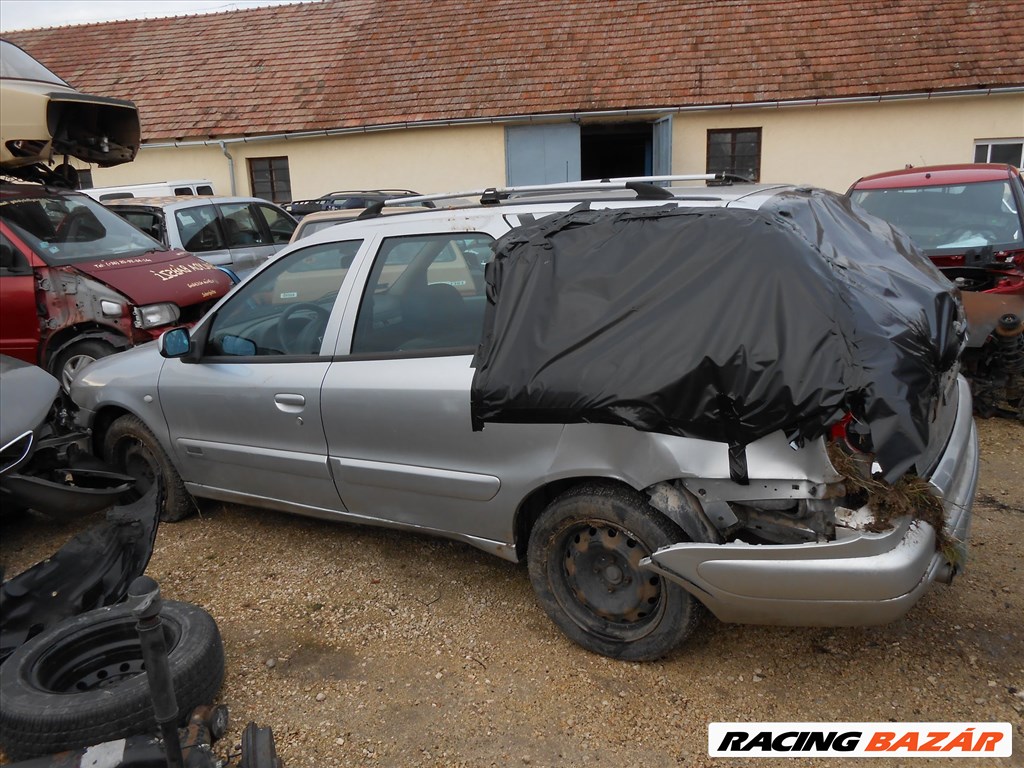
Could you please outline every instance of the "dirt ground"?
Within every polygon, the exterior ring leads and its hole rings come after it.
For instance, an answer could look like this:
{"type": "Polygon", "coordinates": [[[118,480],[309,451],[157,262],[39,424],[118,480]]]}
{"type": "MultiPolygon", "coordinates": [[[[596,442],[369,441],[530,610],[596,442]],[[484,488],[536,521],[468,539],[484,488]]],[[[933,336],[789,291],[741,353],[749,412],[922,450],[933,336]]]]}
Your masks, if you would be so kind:
{"type": "MultiPolygon", "coordinates": [[[[232,728],[216,750],[227,758],[247,721],[272,727],[285,766],[723,766],[810,766],[811,760],[713,759],[707,756],[707,723],[721,721],[1009,721],[1014,729],[1014,756],[999,761],[963,760],[971,766],[1024,766],[1024,428],[1012,421],[979,421],[983,470],[974,516],[968,570],[949,587],[936,585],[904,619],[884,627],[825,629],[725,625],[712,619],[672,657],[653,663],[623,663],[590,654],[567,641],[534,602],[525,567],[505,562],[464,545],[415,535],[312,520],[236,506],[206,505],[202,516],[161,528],[149,570],[168,598],[197,602],[213,614],[224,637],[228,673],[220,698],[231,710],[232,728]]],[[[51,552],[74,531],[70,526],[34,518],[1,521],[0,560],[9,576],[51,552]]],[[[955,759],[908,759],[906,765],[955,764],[955,759]]],[[[834,759],[816,763],[842,767],[859,761],[834,759]]],[[[875,760],[870,766],[900,765],[899,760],[875,760]]]]}

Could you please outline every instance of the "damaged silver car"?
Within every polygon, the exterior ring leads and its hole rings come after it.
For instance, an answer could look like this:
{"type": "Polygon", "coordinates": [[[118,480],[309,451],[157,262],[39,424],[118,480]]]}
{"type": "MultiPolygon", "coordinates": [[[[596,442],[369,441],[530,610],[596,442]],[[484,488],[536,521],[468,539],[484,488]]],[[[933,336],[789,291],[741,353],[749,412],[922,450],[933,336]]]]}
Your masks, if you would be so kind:
{"type": "Polygon", "coordinates": [[[780,186],[707,186],[695,184],[664,187],[642,180],[483,191],[479,205],[441,208],[351,221],[294,243],[220,302],[195,328],[170,330],[157,342],[91,365],[72,387],[80,419],[109,461],[142,479],[162,474],[168,491],[164,519],[179,519],[193,510],[193,496],[447,536],[513,561],[526,561],[540,604],[567,636],[591,651],[632,661],[661,657],[686,640],[706,607],[722,621],[820,626],[879,624],[904,616],[934,581],[949,582],[963,565],[979,459],[969,391],[957,369],[965,328],[956,292],[906,239],[831,192],[780,186]],[[470,265],[455,280],[449,263],[470,265]]]}

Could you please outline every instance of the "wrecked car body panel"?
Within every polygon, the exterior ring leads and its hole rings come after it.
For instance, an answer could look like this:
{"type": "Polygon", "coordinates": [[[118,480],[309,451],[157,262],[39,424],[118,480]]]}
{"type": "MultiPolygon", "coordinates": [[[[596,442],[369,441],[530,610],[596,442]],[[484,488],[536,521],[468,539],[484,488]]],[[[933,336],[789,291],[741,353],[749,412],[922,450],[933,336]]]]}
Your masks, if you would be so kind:
{"type": "MultiPolygon", "coordinates": [[[[847,526],[838,512],[835,540],[794,545],[754,545],[739,541],[721,544],[682,543],[654,552],[646,565],[694,593],[721,621],[801,625],[866,625],[887,623],[905,615],[934,580],[949,582],[965,558],[971,506],[978,479],[978,446],[968,386],[961,378],[956,424],[949,443],[960,447],[944,456],[929,479],[942,498],[946,516],[946,534],[958,549],[951,564],[948,553],[936,551],[935,529],[922,521],[903,518],[888,530],[874,534],[862,525],[847,526]]],[[[861,520],[872,520],[874,511],[863,508],[861,520]]]]}

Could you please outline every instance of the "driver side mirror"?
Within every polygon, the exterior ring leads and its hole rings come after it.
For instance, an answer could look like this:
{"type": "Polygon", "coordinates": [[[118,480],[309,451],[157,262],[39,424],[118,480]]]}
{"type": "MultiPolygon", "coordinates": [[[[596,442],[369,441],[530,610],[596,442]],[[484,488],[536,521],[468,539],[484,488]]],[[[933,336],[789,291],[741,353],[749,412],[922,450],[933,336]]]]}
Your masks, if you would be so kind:
{"type": "Polygon", "coordinates": [[[163,333],[158,340],[158,348],[160,353],[163,357],[171,359],[178,358],[182,358],[190,352],[192,348],[192,343],[187,329],[183,328],[174,328],[163,333]]]}

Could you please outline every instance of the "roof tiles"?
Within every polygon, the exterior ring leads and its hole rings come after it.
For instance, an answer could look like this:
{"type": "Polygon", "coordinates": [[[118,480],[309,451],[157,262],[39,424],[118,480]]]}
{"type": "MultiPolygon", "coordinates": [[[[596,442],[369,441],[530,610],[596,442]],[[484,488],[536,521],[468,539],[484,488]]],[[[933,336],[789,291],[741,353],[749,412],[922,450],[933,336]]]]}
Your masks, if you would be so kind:
{"type": "Polygon", "coordinates": [[[325,0],[314,2],[202,15],[13,32],[6,35],[79,90],[136,101],[147,141],[368,127],[407,122],[628,109],[642,109],[1024,86],[1024,59],[1017,34],[1024,26],[1024,4],[952,0],[733,0],[493,0],[467,3],[463,0],[325,0]]]}

